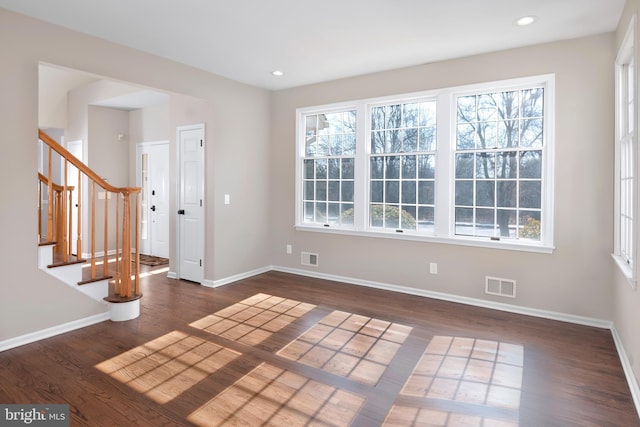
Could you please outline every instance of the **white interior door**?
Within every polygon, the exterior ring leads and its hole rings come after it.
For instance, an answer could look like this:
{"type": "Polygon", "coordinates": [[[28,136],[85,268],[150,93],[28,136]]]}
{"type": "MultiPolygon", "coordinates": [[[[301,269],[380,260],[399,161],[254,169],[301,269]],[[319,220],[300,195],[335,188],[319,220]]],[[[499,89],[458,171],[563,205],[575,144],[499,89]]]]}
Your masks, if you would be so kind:
{"type": "Polygon", "coordinates": [[[141,223],[141,252],[150,255],[169,258],[169,141],[154,143],[140,143],[137,148],[138,184],[142,188],[141,207],[142,214],[141,223]]]}
{"type": "Polygon", "coordinates": [[[204,124],[199,125],[177,127],[178,163],[178,272],[179,278],[200,283],[204,280],[204,237],[205,229],[204,218],[204,124]]]}

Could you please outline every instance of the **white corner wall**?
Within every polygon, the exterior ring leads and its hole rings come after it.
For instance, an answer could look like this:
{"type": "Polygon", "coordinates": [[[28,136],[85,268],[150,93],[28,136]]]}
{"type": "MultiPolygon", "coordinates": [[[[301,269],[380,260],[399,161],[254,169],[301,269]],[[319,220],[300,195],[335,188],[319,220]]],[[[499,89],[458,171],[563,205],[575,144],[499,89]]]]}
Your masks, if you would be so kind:
{"type": "MultiPolygon", "coordinates": [[[[181,94],[205,100],[208,109],[194,118],[189,110],[177,111],[184,120],[204,120],[207,124],[206,182],[207,186],[207,229],[206,279],[214,280],[269,265],[268,214],[256,216],[248,226],[245,219],[246,209],[269,205],[268,189],[269,117],[270,93],[173,62],[0,9],[0,124],[7,137],[3,138],[0,159],[0,181],[7,184],[0,191],[0,234],[6,244],[0,245],[0,269],[4,272],[0,284],[0,341],[102,313],[103,307],[84,303],[60,290],[66,287],[37,269],[37,222],[35,174],[37,169],[38,89],[38,70],[40,62],[78,70],[175,94],[181,94]],[[230,193],[236,203],[224,206],[221,199],[222,193],[230,193]]],[[[68,129],[68,139],[85,139],[87,128],[68,129]]],[[[69,123],[73,120],[69,114],[66,119],[69,123]]]]}

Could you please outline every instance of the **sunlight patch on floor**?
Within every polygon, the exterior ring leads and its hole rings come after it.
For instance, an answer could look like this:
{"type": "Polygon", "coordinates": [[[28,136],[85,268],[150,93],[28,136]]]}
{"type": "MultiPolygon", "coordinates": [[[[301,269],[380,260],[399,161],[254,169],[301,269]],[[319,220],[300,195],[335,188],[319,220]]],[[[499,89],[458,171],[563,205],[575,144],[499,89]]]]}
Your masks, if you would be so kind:
{"type": "Polygon", "coordinates": [[[200,426],[246,425],[251,426],[266,425],[289,426],[308,425],[349,426],[366,399],[362,396],[333,387],[263,362],[253,370],[188,416],[188,421],[200,426]]]}
{"type": "Polygon", "coordinates": [[[331,313],[281,350],[277,354],[286,358],[317,368],[366,384],[373,385],[377,383],[411,331],[412,327],[337,310],[331,313]]]}
{"type": "Polygon", "coordinates": [[[188,326],[205,331],[218,336],[248,345],[256,345],[271,337],[275,333],[279,331],[315,308],[315,305],[298,301],[260,293],[194,322],[188,326]]]}
{"type": "Polygon", "coordinates": [[[524,362],[524,349],[522,345],[463,337],[435,336],[430,343],[402,389],[399,399],[390,412],[385,425],[401,425],[414,422],[420,423],[428,419],[434,419],[429,425],[440,426],[518,426],[518,412],[520,404],[524,362]],[[479,415],[464,415],[427,409],[423,406],[415,406],[404,404],[404,396],[414,398],[423,398],[420,403],[425,404],[429,402],[425,399],[435,399],[473,405],[483,408],[494,408],[506,414],[507,420],[485,418],[479,415]]]}
{"type": "Polygon", "coordinates": [[[174,331],[103,362],[94,367],[161,404],[168,402],[216,372],[242,354],[237,352],[179,331],[174,331]]]}
{"type": "Polygon", "coordinates": [[[142,278],[158,274],[166,273],[169,271],[169,267],[161,267],[163,268],[159,268],[148,271],[143,273],[139,273],[139,277],[142,278]]]}

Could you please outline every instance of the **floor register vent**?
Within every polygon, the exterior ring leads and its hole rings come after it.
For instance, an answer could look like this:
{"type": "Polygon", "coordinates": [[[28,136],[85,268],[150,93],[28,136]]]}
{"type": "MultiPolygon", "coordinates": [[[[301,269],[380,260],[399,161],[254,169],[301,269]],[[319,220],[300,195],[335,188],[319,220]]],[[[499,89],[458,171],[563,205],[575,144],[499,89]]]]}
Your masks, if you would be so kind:
{"type": "Polygon", "coordinates": [[[494,277],[486,276],[485,279],[485,293],[487,294],[500,296],[514,298],[516,297],[516,281],[514,280],[494,277]]]}
{"type": "Polygon", "coordinates": [[[301,255],[301,264],[307,266],[312,266],[317,267],[318,265],[318,254],[306,252],[302,252],[301,255]]]}

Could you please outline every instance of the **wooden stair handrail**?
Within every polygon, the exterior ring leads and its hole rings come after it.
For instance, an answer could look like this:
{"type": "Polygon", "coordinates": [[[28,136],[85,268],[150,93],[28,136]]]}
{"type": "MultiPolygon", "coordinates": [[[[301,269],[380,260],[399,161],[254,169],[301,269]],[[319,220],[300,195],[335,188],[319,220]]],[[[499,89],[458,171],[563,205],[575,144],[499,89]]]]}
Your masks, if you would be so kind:
{"type": "MultiPolygon", "coordinates": [[[[110,249],[109,242],[110,233],[115,229],[115,260],[116,274],[113,282],[118,303],[141,297],[139,277],[140,267],[140,219],[141,187],[115,187],[107,182],[43,131],[38,130],[39,138],[42,143],[48,146],[48,176],[38,172],[39,188],[39,200],[38,207],[39,213],[38,234],[42,240],[42,210],[41,203],[43,183],[48,190],[47,223],[47,241],[52,241],[55,233],[57,243],[54,250],[62,255],[62,261],[67,264],[72,255],[71,231],[73,224],[71,212],[76,208],[77,218],[76,260],[81,258],[82,252],[82,196],[79,190],[83,187],[81,176],[87,177],[90,193],[88,202],[90,207],[88,230],[91,250],[89,256],[91,280],[98,279],[96,272],[96,258],[102,257],[102,277],[108,277],[108,266],[110,249]],[[99,192],[104,210],[103,221],[103,256],[96,256],[96,199],[99,192]],[[63,185],[53,183],[52,171],[53,162],[52,155],[54,151],[64,160],[63,185]],[[76,204],[73,209],[73,186],[68,185],[68,165],[72,165],[77,169],[78,175],[77,187],[78,193],[76,204]],[[115,221],[115,226],[110,226],[109,199],[111,194],[115,195],[115,221]],[[122,204],[122,216],[120,216],[120,204],[122,204]]],[[[104,300],[113,301],[111,295],[104,300]]]]}
{"type": "MultiPolygon", "coordinates": [[[[55,192],[60,192],[64,191],[64,186],[53,183],[52,182],[52,186],[55,192]]],[[[41,173],[39,171],[38,176],[39,179],[43,184],[48,185],[48,178],[41,173]]],[[[73,191],[74,190],[74,186],[67,186],[67,190],[69,191],[73,191]]]]}
{"type": "Polygon", "coordinates": [[[136,187],[115,187],[108,183],[82,162],[43,131],[39,129],[39,138],[44,142],[52,149],[66,159],[79,170],[89,177],[93,181],[106,190],[115,193],[119,193],[127,195],[134,193],[140,192],[142,188],[136,187]]]}

